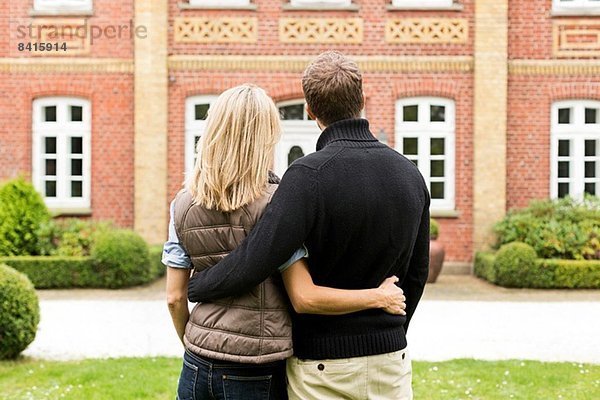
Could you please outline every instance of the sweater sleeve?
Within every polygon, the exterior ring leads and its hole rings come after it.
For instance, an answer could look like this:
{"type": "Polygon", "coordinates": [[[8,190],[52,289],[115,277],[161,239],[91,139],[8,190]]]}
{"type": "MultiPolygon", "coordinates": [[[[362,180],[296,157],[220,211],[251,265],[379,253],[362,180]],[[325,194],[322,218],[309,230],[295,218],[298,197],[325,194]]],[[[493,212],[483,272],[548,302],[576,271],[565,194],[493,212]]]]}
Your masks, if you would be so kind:
{"type": "Polygon", "coordinates": [[[401,285],[406,299],[406,322],[404,327],[407,332],[409,323],[415,311],[424,290],[428,275],[429,267],[429,242],[430,216],[429,207],[430,203],[429,196],[423,211],[417,236],[407,273],[401,285]]]}
{"type": "Polygon", "coordinates": [[[212,267],[193,275],[188,284],[188,296],[190,301],[199,302],[241,294],[263,281],[277,270],[297,249],[301,248],[314,224],[317,205],[317,190],[316,171],[302,165],[293,165],[287,171],[265,212],[248,236],[237,248],[221,261],[212,267]]]}

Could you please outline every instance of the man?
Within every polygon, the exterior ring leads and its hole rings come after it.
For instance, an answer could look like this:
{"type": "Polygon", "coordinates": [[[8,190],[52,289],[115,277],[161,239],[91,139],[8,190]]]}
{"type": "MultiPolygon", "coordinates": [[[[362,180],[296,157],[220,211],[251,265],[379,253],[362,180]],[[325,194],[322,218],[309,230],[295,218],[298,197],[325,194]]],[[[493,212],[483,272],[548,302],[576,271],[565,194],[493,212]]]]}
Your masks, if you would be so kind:
{"type": "Polygon", "coordinates": [[[305,245],[309,252],[308,265],[315,284],[346,289],[376,288],[387,276],[398,275],[406,300],[406,316],[392,315],[379,310],[370,310],[339,316],[293,314],[293,340],[295,356],[288,360],[288,391],[291,399],[412,399],[411,366],[406,351],[406,330],[422,294],[428,272],[429,230],[429,194],[422,176],[412,162],[373,137],[367,120],[359,118],[364,105],[361,73],[355,63],[337,52],[327,52],[320,55],[305,71],[302,82],[309,114],[323,130],[317,144],[317,151],[296,161],[284,175],[279,187],[261,219],[244,242],[220,263],[192,277],[188,291],[190,301],[197,302],[243,293],[268,277],[298,249],[305,245]]]}

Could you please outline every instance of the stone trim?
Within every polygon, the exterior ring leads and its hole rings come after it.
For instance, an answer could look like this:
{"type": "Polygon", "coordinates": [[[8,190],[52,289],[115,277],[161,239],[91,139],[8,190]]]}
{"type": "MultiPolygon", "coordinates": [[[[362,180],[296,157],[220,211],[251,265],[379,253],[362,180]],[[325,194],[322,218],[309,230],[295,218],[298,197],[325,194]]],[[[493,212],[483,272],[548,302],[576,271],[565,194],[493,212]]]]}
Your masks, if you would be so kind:
{"type": "MultiPolygon", "coordinates": [[[[169,70],[206,70],[235,71],[302,72],[315,57],[309,56],[231,56],[214,55],[208,56],[185,55],[176,55],[168,57],[169,70]]],[[[467,56],[449,56],[445,57],[431,56],[408,56],[404,57],[384,56],[349,56],[356,60],[363,72],[473,72],[473,57],[467,56]]]]}
{"type": "Polygon", "coordinates": [[[121,73],[132,74],[134,71],[134,63],[132,59],[70,58],[0,58],[0,72],[17,73],[121,73]]]}
{"type": "Polygon", "coordinates": [[[223,6],[208,5],[204,6],[200,5],[192,5],[188,3],[183,2],[179,2],[177,7],[181,10],[242,10],[257,11],[257,5],[252,3],[245,5],[221,5],[223,6]]]}
{"type": "Polygon", "coordinates": [[[448,7],[416,7],[396,6],[392,4],[388,4],[386,7],[387,11],[463,11],[465,7],[461,4],[455,3],[448,7]]]}
{"type": "Polygon", "coordinates": [[[513,60],[509,61],[509,73],[512,75],[557,75],[586,76],[600,76],[600,60],[526,60],[522,60],[513,60]]]}
{"type": "Polygon", "coordinates": [[[293,5],[288,3],[282,5],[282,10],[287,11],[355,11],[360,11],[360,6],[356,4],[352,4],[343,6],[317,5],[309,6],[311,5],[305,5],[301,6],[297,5],[293,5]]]}
{"type": "Polygon", "coordinates": [[[592,19],[562,19],[553,21],[553,55],[556,57],[577,57],[590,58],[600,56],[600,21],[592,19]]]}
{"type": "Polygon", "coordinates": [[[458,18],[397,18],[387,20],[385,24],[385,41],[389,43],[402,44],[408,43],[427,44],[463,44],[467,43],[469,35],[469,28],[467,19],[458,18]]]}
{"type": "Polygon", "coordinates": [[[175,18],[174,25],[174,41],[180,43],[256,43],[258,26],[257,18],[239,17],[224,17],[220,18],[198,17],[186,17],[182,18],[175,18]]]}
{"type": "Polygon", "coordinates": [[[281,43],[298,44],[360,44],[363,40],[364,24],[362,18],[281,18],[279,21],[279,39],[281,43]]]}

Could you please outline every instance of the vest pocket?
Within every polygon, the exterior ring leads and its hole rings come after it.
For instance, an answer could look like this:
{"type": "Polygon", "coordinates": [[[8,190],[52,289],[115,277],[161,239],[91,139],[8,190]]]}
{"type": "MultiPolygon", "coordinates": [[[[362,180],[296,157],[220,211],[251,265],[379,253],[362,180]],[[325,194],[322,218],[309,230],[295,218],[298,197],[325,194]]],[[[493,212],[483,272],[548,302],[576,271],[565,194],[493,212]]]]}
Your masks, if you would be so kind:
{"type": "Polygon", "coordinates": [[[224,396],[226,400],[237,400],[241,399],[248,400],[268,400],[270,397],[270,391],[272,375],[258,376],[245,376],[223,375],[223,384],[224,396]]]}

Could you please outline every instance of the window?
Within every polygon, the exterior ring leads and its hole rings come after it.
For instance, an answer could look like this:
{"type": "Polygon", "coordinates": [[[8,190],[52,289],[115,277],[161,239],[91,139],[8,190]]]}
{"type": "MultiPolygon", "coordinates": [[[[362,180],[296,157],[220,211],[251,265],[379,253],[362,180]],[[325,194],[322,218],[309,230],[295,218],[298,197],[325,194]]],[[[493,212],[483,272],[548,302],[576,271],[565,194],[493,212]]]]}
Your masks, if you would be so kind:
{"type": "Polygon", "coordinates": [[[600,10],[600,0],[553,0],[553,11],[565,11],[588,10],[600,10]]]}
{"type": "Polygon", "coordinates": [[[189,3],[191,6],[202,7],[217,7],[226,8],[232,6],[246,6],[250,4],[250,0],[190,0],[189,3]]]}
{"type": "Polygon", "coordinates": [[[186,175],[189,175],[193,170],[196,161],[197,151],[197,145],[200,138],[204,132],[206,125],[206,119],[209,108],[218,97],[210,94],[209,96],[197,96],[191,97],[186,100],[185,127],[185,167],[186,175]]]}
{"type": "Polygon", "coordinates": [[[454,160],[455,144],[455,106],[452,100],[437,98],[411,98],[399,100],[396,106],[396,150],[402,153],[418,167],[425,179],[431,194],[431,207],[435,210],[454,210],[455,206],[454,188],[455,184],[455,167],[454,160]]]}
{"type": "Polygon", "coordinates": [[[406,7],[407,8],[424,8],[422,9],[428,8],[432,9],[441,8],[450,8],[453,4],[453,0],[392,0],[393,6],[402,8],[406,7]]]}
{"type": "Polygon", "coordinates": [[[34,10],[39,11],[92,11],[92,0],[34,0],[34,10]]]}
{"type": "Polygon", "coordinates": [[[90,209],[90,178],[91,150],[90,146],[91,126],[91,112],[89,102],[83,99],[71,98],[43,98],[33,101],[33,183],[45,199],[47,205],[50,209],[64,211],[90,209]]]}
{"type": "Polygon", "coordinates": [[[600,195],[600,101],[564,101],[555,103],[552,110],[551,174],[551,198],[570,196],[577,199],[583,199],[585,193],[593,195],[600,195]]]}
{"type": "Polygon", "coordinates": [[[306,109],[305,101],[303,99],[284,102],[277,104],[282,122],[282,137],[276,147],[275,162],[275,173],[282,176],[285,171],[293,162],[299,158],[316,151],[316,144],[321,132],[315,121],[308,116],[306,109]]]}
{"type": "Polygon", "coordinates": [[[290,5],[298,7],[342,7],[351,5],[351,0],[290,0],[290,5]]]}

